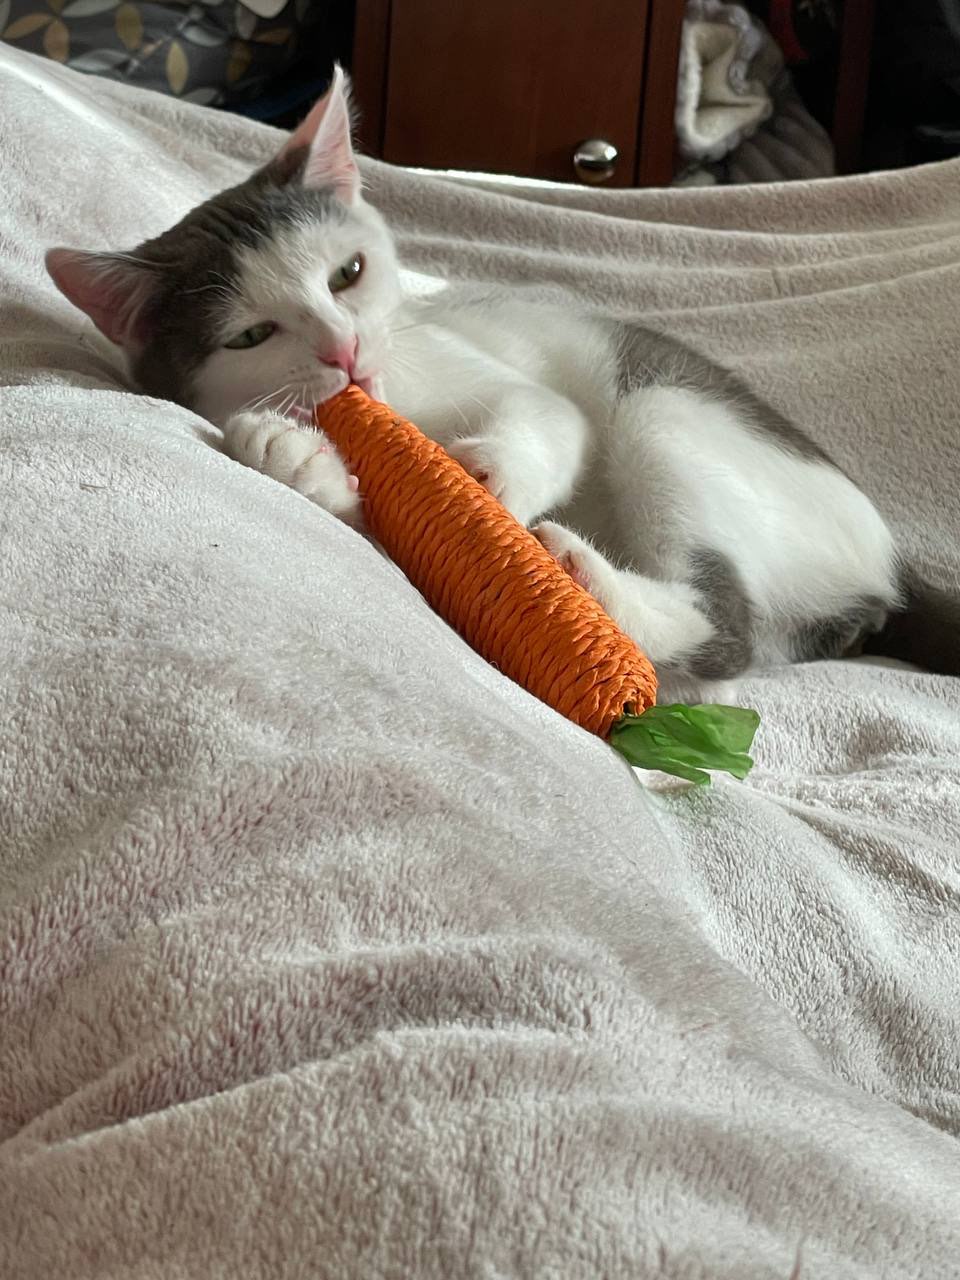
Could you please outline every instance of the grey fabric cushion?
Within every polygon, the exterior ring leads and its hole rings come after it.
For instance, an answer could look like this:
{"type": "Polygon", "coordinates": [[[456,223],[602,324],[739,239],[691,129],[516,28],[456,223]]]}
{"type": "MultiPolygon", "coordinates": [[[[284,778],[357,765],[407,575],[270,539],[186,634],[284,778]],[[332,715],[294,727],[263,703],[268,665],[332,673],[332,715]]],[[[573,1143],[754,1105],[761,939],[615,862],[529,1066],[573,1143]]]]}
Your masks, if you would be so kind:
{"type": "Polygon", "coordinates": [[[0,0],[0,37],[7,43],[65,64],[78,71],[101,75],[205,105],[231,105],[248,101],[290,67],[299,52],[302,33],[318,24],[328,6],[325,0],[208,0],[199,3],[154,3],[125,0],[0,0]]]}

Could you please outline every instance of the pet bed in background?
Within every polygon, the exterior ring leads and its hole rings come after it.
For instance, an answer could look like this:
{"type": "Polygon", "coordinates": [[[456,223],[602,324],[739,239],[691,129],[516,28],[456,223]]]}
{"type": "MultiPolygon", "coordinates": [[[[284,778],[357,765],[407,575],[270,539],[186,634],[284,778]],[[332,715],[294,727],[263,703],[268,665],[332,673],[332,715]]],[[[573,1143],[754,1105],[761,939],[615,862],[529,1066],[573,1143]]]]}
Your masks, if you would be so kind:
{"type": "Polygon", "coordinates": [[[784,64],[784,55],[761,21],[740,5],[713,0],[688,0],[681,42],[676,114],[677,149],[682,161],[676,182],[682,186],[808,179],[831,176],[835,173],[834,154],[828,134],[805,107],[784,64]]]}

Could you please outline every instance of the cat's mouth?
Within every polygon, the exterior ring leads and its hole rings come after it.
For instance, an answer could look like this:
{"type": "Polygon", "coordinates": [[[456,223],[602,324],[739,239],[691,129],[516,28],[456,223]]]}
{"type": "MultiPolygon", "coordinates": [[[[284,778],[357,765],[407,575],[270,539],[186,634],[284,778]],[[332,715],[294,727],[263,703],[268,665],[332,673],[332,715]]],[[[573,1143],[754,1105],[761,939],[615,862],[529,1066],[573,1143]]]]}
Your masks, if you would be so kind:
{"type": "Polygon", "coordinates": [[[357,386],[368,395],[373,395],[376,378],[373,375],[364,377],[359,375],[354,375],[351,380],[353,385],[357,386]]]}
{"type": "MultiPolygon", "coordinates": [[[[300,403],[295,403],[283,411],[283,415],[297,422],[312,426],[315,422],[315,406],[333,397],[326,396],[308,405],[300,403]]],[[[374,395],[375,376],[352,376],[348,385],[355,385],[368,395],[374,395]]]]}

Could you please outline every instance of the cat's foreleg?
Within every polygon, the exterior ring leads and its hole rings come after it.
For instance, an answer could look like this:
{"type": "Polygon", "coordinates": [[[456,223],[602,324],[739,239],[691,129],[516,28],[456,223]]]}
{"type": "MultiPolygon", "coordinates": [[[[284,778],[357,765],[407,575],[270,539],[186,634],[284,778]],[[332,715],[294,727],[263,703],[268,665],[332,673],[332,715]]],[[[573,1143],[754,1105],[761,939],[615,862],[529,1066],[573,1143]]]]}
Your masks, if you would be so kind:
{"type": "Polygon", "coordinates": [[[246,411],[229,417],[223,429],[223,451],[235,460],[292,488],[347,523],[359,528],[361,522],[361,506],[356,478],[352,477],[331,443],[319,431],[300,427],[290,419],[272,411],[246,411]]]}
{"type": "Polygon", "coordinates": [[[448,451],[524,525],[570,498],[583,464],[588,428],[582,413],[572,402],[541,387],[520,385],[506,388],[475,433],[445,442],[448,451]]]}

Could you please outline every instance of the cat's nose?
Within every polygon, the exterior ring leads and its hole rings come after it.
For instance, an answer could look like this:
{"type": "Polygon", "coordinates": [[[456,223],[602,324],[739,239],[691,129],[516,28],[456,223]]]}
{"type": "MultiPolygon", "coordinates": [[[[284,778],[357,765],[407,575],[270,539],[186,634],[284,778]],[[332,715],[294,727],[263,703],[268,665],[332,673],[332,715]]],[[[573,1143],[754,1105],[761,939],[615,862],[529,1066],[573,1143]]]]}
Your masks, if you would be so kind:
{"type": "Polygon", "coordinates": [[[356,356],[358,344],[358,337],[354,337],[341,343],[331,351],[318,351],[318,357],[321,362],[332,367],[338,367],[351,374],[356,361],[356,356]]]}

